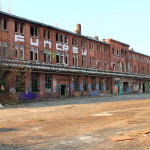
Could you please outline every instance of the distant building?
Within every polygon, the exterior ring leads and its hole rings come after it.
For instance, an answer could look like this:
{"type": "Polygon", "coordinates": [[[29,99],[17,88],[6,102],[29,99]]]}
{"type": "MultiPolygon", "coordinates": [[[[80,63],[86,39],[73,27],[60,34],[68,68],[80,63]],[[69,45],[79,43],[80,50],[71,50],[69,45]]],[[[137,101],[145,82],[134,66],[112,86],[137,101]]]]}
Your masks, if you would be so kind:
{"type": "MultiPolygon", "coordinates": [[[[75,32],[72,32],[41,23],[16,16],[6,13],[0,11],[0,35],[1,65],[8,66],[5,73],[8,74],[11,67],[15,67],[20,70],[21,74],[13,78],[13,83],[11,80],[8,87],[8,91],[12,91],[18,93],[22,99],[33,99],[40,98],[44,99],[49,98],[67,97],[86,96],[94,96],[104,94],[118,94],[141,93],[146,93],[150,92],[150,57],[139,53],[129,49],[129,45],[123,43],[112,39],[104,39],[100,41],[97,36],[93,37],[83,36],[81,33],[81,25],[77,23],[75,32]],[[22,67],[28,68],[32,72],[18,85],[20,79],[24,76],[25,72],[22,72],[22,67]],[[8,55],[12,48],[13,55],[8,55]]],[[[6,80],[4,76],[3,81],[6,80]]]]}

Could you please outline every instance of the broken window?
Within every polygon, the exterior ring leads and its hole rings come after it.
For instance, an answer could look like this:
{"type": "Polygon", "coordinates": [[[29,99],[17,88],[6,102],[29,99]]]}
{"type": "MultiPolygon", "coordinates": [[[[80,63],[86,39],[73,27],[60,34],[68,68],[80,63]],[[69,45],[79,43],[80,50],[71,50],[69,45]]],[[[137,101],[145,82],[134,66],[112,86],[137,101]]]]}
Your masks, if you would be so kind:
{"type": "Polygon", "coordinates": [[[119,50],[116,50],[116,53],[118,57],[119,55],[119,50]]]}
{"type": "Polygon", "coordinates": [[[75,55],[73,55],[73,65],[75,65],[75,55]]]}
{"type": "Polygon", "coordinates": [[[30,35],[33,36],[37,37],[38,35],[38,28],[34,26],[31,26],[30,29],[30,35]]]}
{"type": "Polygon", "coordinates": [[[59,42],[59,35],[60,34],[56,33],[56,42],[59,42]]]}
{"type": "Polygon", "coordinates": [[[85,40],[81,40],[81,47],[86,49],[86,41],[85,40]]]}
{"type": "Polygon", "coordinates": [[[20,23],[20,33],[23,34],[24,34],[24,24],[22,23],[20,23]]]}
{"type": "Polygon", "coordinates": [[[50,31],[46,30],[44,30],[44,38],[48,40],[50,40],[50,31]]]}
{"type": "Polygon", "coordinates": [[[4,18],[4,30],[7,31],[7,26],[8,20],[4,18]]]}
{"type": "Polygon", "coordinates": [[[82,56],[82,66],[84,66],[84,56],[82,56]]]}
{"type": "Polygon", "coordinates": [[[104,53],[108,53],[108,47],[106,45],[104,48],[104,53]]]}
{"type": "Polygon", "coordinates": [[[113,64],[113,70],[115,70],[115,64],[113,64]]]}
{"type": "Polygon", "coordinates": [[[78,66],[78,55],[73,55],[73,65],[78,66]]]}
{"type": "Polygon", "coordinates": [[[93,60],[94,59],[90,58],[90,66],[92,69],[92,64],[93,60]]]}
{"type": "Polygon", "coordinates": [[[50,39],[50,32],[49,30],[47,34],[48,34],[47,37],[49,41],[50,39]]]}
{"type": "Polygon", "coordinates": [[[60,42],[62,42],[63,44],[64,40],[64,36],[62,35],[60,35],[60,42]]]}
{"type": "Polygon", "coordinates": [[[47,62],[51,62],[51,53],[48,49],[47,56],[47,62]]]}
{"type": "Polygon", "coordinates": [[[78,66],[78,55],[76,55],[76,64],[74,65],[78,66]]]}
{"type": "Polygon", "coordinates": [[[64,36],[65,42],[65,44],[68,44],[68,36],[64,36]]]}
{"type": "Polygon", "coordinates": [[[113,47],[112,49],[112,55],[116,54],[115,53],[115,49],[113,47]]]}
{"type": "Polygon", "coordinates": [[[46,62],[46,52],[48,51],[44,50],[44,62],[46,62]]]}
{"type": "Polygon", "coordinates": [[[97,51],[100,52],[101,50],[101,45],[99,44],[97,44],[97,51]]]}
{"type": "Polygon", "coordinates": [[[61,53],[60,62],[62,64],[64,64],[64,53],[61,53]]]}
{"type": "Polygon", "coordinates": [[[78,39],[76,38],[72,38],[72,46],[78,47],[78,39]]]}
{"type": "Polygon", "coordinates": [[[35,48],[34,55],[35,55],[34,60],[36,60],[37,62],[38,58],[38,48],[35,48]]]}
{"type": "Polygon", "coordinates": [[[19,21],[15,21],[15,32],[18,33],[23,34],[24,32],[24,24],[22,23],[17,22],[19,21]]]}
{"type": "Polygon", "coordinates": [[[89,44],[90,49],[93,50],[94,50],[94,44],[95,43],[91,42],[89,44]]]}
{"type": "Polygon", "coordinates": [[[68,54],[66,52],[65,57],[65,64],[68,64],[68,54]]]}
{"type": "Polygon", "coordinates": [[[15,21],[15,32],[19,32],[19,23],[15,21]]]}
{"type": "Polygon", "coordinates": [[[38,61],[38,48],[33,49],[35,48],[30,48],[30,60],[33,60],[38,61]]]}
{"type": "Polygon", "coordinates": [[[44,38],[46,38],[46,30],[44,30],[44,38]]]}
{"type": "Polygon", "coordinates": [[[56,63],[60,63],[60,54],[58,53],[56,53],[56,63]]]}
{"type": "Polygon", "coordinates": [[[33,53],[34,49],[32,48],[30,48],[30,60],[34,60],[34,51],[33,53]]]}
{"type": "Polygon", "coordinates": [[[35,31],[35,37],[39,36],[38,35],[38,28],[36,27],[34,27],[35,31]]]}
{"type": "Polygon", "coordinates": [[[97,64],[97,68],[100,69],[101,69],[101,62],[98,58],[97,64]]]}
{"type": "Polygon", "coordinates": [[[85,56],[82,56],[82,65],[83,67],[87,67],[87,63],[86,58],[85,56]]]}

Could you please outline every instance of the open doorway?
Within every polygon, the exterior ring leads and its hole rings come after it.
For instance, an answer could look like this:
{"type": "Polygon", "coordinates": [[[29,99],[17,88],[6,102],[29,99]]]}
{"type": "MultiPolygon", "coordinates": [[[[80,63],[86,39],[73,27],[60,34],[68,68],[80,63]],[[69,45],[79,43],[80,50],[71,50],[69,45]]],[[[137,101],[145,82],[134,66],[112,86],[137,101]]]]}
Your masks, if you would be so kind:
{"type": "Polygon", "coordinates": [[[127,82],[123,82],[123,90],[124,94],[127,94],[128,92],[129,83],[127,82]]]}
{"type": "Polygon", "coordinates": [[[66,85],[61,85],[61,96],[64,97],[66,96],[66,85]]]}

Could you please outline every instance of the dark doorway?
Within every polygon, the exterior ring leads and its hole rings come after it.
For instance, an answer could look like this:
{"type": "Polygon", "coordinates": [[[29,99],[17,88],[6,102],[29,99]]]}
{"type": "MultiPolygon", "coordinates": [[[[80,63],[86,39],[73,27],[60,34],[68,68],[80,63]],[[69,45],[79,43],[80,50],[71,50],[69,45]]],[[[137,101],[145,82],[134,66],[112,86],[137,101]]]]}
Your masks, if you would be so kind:
{"type": "Polygon", "coordinates": [[[124,94],[126,94],[128,89],[129,83],[127,82],[123,82],[123,90],[124,94]]]}
{"type": "Polygon", "coordinates": [[[61,96],[65,96],[66,94],[66,85],[61,85],[61,96]]]}
{"type": "Polygon", "coordinates": [[[143,93],[145,93],[145,83],[143,83],[143,93]]]}

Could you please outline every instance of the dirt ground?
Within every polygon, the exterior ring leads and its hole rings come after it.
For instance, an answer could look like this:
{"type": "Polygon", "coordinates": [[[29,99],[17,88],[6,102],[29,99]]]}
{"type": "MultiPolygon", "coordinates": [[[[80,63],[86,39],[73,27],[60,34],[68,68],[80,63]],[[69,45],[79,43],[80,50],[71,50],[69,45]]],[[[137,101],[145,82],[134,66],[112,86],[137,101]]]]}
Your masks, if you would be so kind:
{"type": "Polygon", "coordinates": [[[39,104],[37,108],[33,103],[23,104],[13,107],[7,107],[0,109],[0,150],[150,150],[150,99],[135,100],[129,101],[120,101],[95,103],[81,104],[62,105],[56,106],[50,106],[48,102],[44,106],[39,104]]]}

